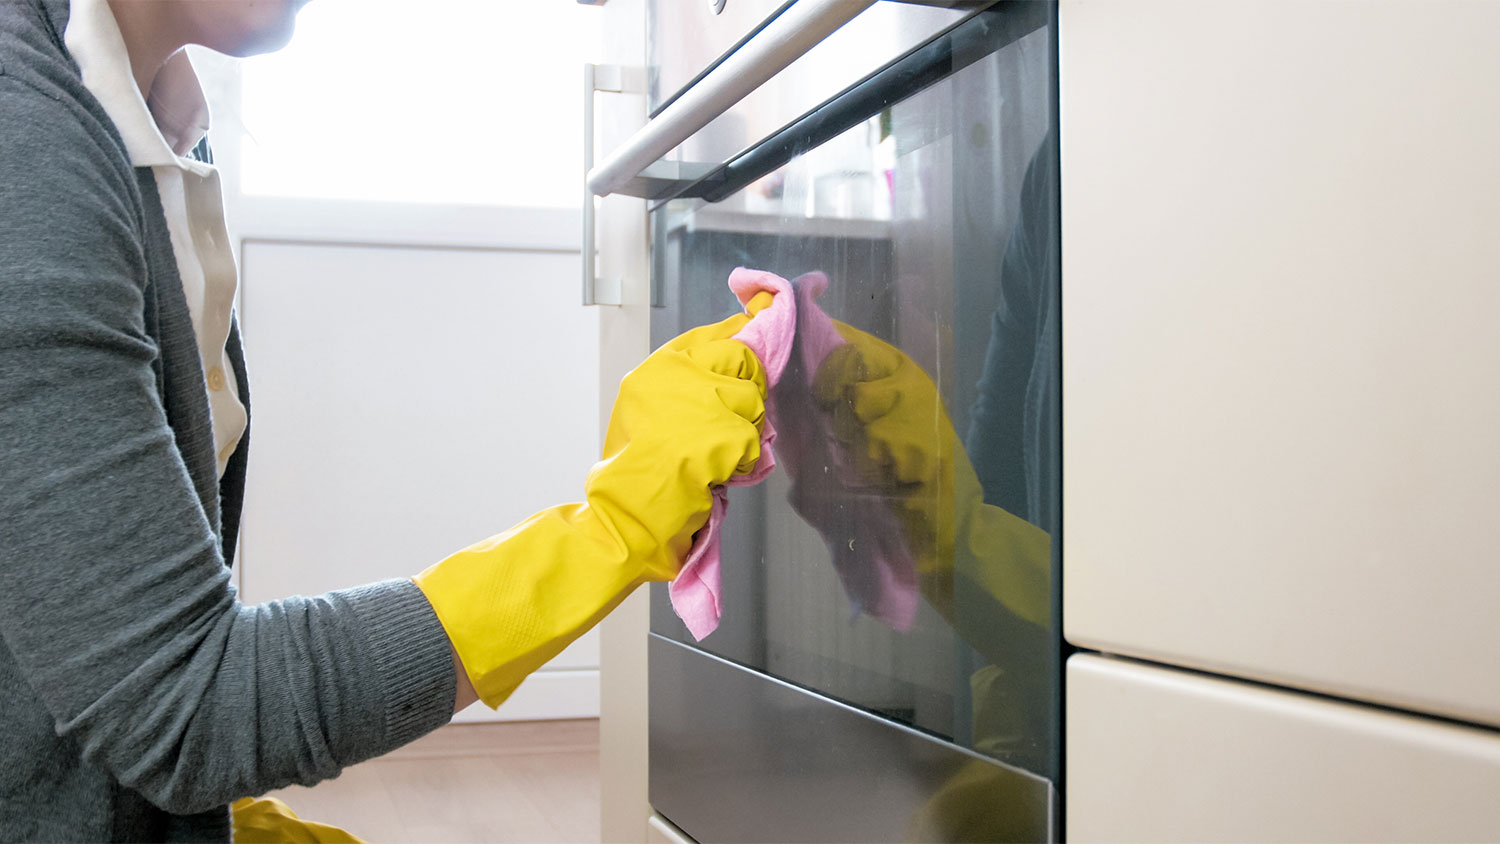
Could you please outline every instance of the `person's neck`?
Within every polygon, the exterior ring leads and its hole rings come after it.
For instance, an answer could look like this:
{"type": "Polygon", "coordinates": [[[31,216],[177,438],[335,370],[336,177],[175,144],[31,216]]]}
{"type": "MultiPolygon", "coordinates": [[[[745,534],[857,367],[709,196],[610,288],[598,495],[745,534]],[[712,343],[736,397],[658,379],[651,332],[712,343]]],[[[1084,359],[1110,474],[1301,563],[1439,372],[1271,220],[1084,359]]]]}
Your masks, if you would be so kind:
{"type": "Polygon", "coordinates": [[[143,97],[148,97],[157,74],[170,57],[187,43],[177,36],[174,17],[170,13],[174,4],[151,0],[107,0],[124,41],[135,81],[143,97]]]}

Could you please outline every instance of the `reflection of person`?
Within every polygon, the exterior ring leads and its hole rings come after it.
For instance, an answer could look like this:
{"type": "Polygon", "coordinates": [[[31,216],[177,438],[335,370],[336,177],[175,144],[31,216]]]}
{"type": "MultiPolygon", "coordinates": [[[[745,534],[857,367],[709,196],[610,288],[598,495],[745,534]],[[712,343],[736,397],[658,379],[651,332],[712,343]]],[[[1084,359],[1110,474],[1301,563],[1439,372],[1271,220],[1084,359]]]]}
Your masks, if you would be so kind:
{"type": "Polygon", "coordinates": [[[986,501],[1021,516],[1052,534],[1059,529],[1060,436],[1059,243],[1057,235],[1057,145],[1049,132],[1031,158],[1023,178],[1016,222],[1006,245],[999,276],[1001,298],[991,321],[988,348],[966,439],[968,453],[984,489],[986,501]]]}
{"type": "Polygon", "coordinates": [[[289,37],[297,2],[286,0],[8,0],[0,4],[0,632],[0,840],[229,840],[230,802],[294,782],[310,784],[430,732],[476,696],[493,706],[643,581],[672,578],[710,507],[710,489],[757,460],[766,378],[753,353],[730,338],[747,316],[689,332],[656,352],[622,383],[606,439],[606,458],[587,477],[584,502],[548,510],[411,578],[252,606],[240,605],[229,582],[246,467],[250,398],[231,306],[235,281],[214,169],[187,156],[204,134],[202,96],[181,48],[189,42],[240,55],[276,48],[289,37]]]}
{"type": "Polygon", "coordinates": [[[837,328],[847,342],[830,354],[812,382],[811,392],[820,406],[832,415],[834,435],[846,446],[868,488],[879,489],[901,528],[915,563],[922,594],[989,663],[1016,671],[1022,667],[1044,669],[1034,649],[1039,640],[1032,632],[1051,628],[1050,535],[1003,509],[985,503],[982,488],[942,404],[936,385],[924,371],[893,345],[842,323],[837,328]],[[959,604],[983,596],[987,612],[959,612],[959,604]]]}
{"type": "MultiPolygon", "coordinates": [[[[967,437],[967,454],[983,487],[985,502],[1021,516],[1056,537],[1060,522],[1060,474],[1059,261],[1057,227],[1057,146],[1049,131],[1028,164],[1021,187],[1017,219],[1006,246],[1000,272],[1001,299],[993,316],[985,363],[967,437]]],[[[1059,635],[1055,627],[1036,627],[1016,637],[1009,662],[992,662],[971,676],[975,747],[1056,781],[1059,762],[1053,742],[1057,737],[1060,699],[1054,687],[1060,666],[1059,635]]],[[[909,840],[1035,841],[1040,832],[1023,819],[1046,817],[1045,806],[1024,804],[1036,792],[1023,789],[989,765],[973,761],[951,777],[912,821],[909,840]]],[[[973,604],[980,613],[989,612],[982,593],[973,604]]],[[[1055,572],[1059,549],[1052,545],[1050,564],[1055,572]]]]}
{"type": "MultiPolygon", "coordinates": [[[[827,354],[809,384],[813,403],[831,418],[830,431],[859,474],[855,487],[880,494],[897,520],[916,566],[921,594],[987,663],[970,677],[973,745],[994,758],[1054,779],[1055,674],[1059,669],[1052,607],[1053,541],[1056,531],[1058,389],[1056,359],[1055,147],[1049,136],[1031,162],[1022,187],[1020,214],[1000,269],[1001,303],[996,313],[966,449],[955,433],[933,380],[900,349],[848,325],[836,324],[843,343],[827,354]]],[[[1007,776],[988,763],[976,761],[959,770],[912,821],[911,840],[1027,840],[1045,807],[1031,805],[1035,790],[1007,788],[1007,776]]],[[[826,534],[837,526],[819,511],[799,506],[799,512],[826,534]]],[[[794,482],[819,476],[819,467],[789,466],[794,482]]],[[[821,316],[799,304],[799,344],[805,325],[821,316]]],[[[859,579],[844,576],[846,589],[859,579]]]]}
{"type": "MultiPolygon", "coordinates": [[[[1032,771],[1045,770],[1050,751],[1051,664],[1051,537],[1038,527],[984,500],[984,493],[930,377],[899,349],[853,327],[837,324],[845,343],[831,353],[813,380],[810,391],[817,405],[833,417],[832,432],[851,458],[865,490],[878,491],[901,529],[915,566],[921,595],[986,662],[970,679],[974,747],[992,757],[1032,771]]],[[[954,777],[925,809],[915,840],[1022,840],[1037,812],[1019,810],[1033,794],[1003,788],[1003,776],[990,763],[974,762],[954,777]],[[936,833],[939,828],[964,830],[958,839],[936,833]]],[[[820,512],[798,510],[828,535],[820,512]]],[[[793,468],[792,477],[820,474],[793,468]]],[[[867,566],[876,563],[867,551],[862,556],[867,566]]]]}

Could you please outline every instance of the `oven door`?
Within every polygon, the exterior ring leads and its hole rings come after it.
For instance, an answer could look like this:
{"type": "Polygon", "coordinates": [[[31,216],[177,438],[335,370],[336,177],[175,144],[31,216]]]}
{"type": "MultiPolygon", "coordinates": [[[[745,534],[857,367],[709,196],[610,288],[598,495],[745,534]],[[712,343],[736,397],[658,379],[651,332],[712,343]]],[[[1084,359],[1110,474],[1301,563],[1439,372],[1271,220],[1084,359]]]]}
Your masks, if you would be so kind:
{"type": "Polygon", "coordinates": [[[740,310],[725,281],[736,266],[767,270],[796,281],[802,294],[794,359],[772,397],[779,469],[758,486],[733,489],[723,530],[722,617],[717,631],[696,642],[675,614],[664,584],[652,593],[650,646],[650,799],[654,809],[699,841],[891,841],[1056,840],[1061,766],[1059,271],[1055,5],[1025,0],[988,5],[875,3],[867,12],[891,21],[853,40],[830,37],[668,154],[675,179],[635,184],[652,197],[652,345],[740,310]],[[821,351],[812,349],[815,323],[836,330],[821,351]]]}

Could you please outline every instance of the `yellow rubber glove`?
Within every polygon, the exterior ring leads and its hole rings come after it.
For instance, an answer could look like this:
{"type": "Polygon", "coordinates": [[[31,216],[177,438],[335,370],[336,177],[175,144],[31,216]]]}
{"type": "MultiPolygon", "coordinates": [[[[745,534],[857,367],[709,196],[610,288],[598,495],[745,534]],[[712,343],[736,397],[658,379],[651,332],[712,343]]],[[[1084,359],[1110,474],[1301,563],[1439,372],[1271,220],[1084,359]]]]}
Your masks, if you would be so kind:
{"type": "Polygon", "coordinates": [[[233,841],[237,844],[366,844],[363,840],[340,828],[301,819],[283,802],[275,798],[243,798],[232,804],[233,841]]]}
{"type": "Polygon", "coordinates": [[[1023,621],[1044,628],[1050,621],[1050,537],[1045,531],[997,507],[984,504],[982,488],[947,415],[935,384],[920,367],[893,345],[845,324],[834,322],[839,334],[848,342],[832,351],[816,372],[812,386],[814,401],[833,417],[834,436],[852,451],[861,480],[893,498],[917,566],[923,595],[946,617],[952,621],[955,571],[965,577],[1023,621]]]}
{"type": "Polygon", "coordinates": [[[497,707],[525,678],[595,624],[642,582],[671,580],[682,565],[695,532],[706,522],[711,506],[710,488],[751,469],[759,458],[759,430],[765,414],[766,377],[759,359],[741,342],[729,339],[750,319],[744,314],[687,332],[666,344],[622,380],[606,435],[603,460],[591,469],[585,483],[585,501],[547,509],[501,534],[448,557],[415,577],[447,632],[481,701],[497,707]]]}

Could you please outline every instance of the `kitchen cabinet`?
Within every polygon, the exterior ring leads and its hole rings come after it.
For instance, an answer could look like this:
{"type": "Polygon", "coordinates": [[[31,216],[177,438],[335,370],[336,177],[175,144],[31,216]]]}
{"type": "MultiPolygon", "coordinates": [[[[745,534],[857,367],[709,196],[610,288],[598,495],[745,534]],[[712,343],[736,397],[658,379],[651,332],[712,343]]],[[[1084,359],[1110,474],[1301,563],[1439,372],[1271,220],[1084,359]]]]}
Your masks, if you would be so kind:
{"type": "Polygon", "coordinates": [[[1492,93],[1500,87],[1500,4],[1456,2],[1073,2],[1060,4],[1064,384],[1064,634],[1074,645],[1499,726],[1500,580],[1500,522],[1491,513],[1500,490],[1500,334],[1494,329],[1500,260],[1500,115],[1492,93]]]}
{"type": "Polygon", "coordinates": [[[1066,808],[1068,839],[1077,842],[1479,841],[1493,839],[1500,826],[1500,735],[1478,728],[1244,682],[1126,660],[1085,654],[1072,656],[1067,663],[1068,789],[1066,808]]]}
{"type": "MultiPolygon", "coordinates": [[[[310,595],[393,577],[408,577],[468,544],[505,530],[538,510],[577,498],[598,449],[597,313],[577,306],[577,254],[493,244],[460,248],[261,239],[252,235],[243,246],[242,321],[253,380],[252,448],[238,568],[242,600],[258,602],[296,594],[310,595]]],[[[592,717],[598,714],[598,634],[591,632],[523,684],[497,715],[503,719],[592,717]]],[[[478,704],[459,720],[488,720],[496,714],[478,704]]]]}

